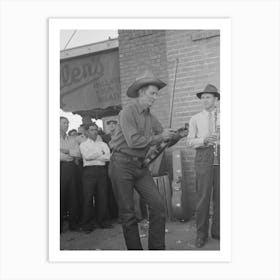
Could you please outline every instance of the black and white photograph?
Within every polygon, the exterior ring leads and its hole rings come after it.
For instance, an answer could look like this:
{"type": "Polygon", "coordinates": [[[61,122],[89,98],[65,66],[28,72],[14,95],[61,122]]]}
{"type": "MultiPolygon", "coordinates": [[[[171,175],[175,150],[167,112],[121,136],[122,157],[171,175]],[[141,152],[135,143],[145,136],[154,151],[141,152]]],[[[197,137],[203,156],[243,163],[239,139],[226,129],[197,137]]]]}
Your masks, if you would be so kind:
{"type": "MultiPolygon", "coordinates": [[[[60,131],[59,204],[59,214],[60,226],[58,235],[60,251],[115,251],[148,250],[183,251],[204,251],[220,252],[220,241],[222,237],[220,227],[221,198],[220,193],[220,139],[222,118],[220,112],[221,94],[221,32],[220,28],[206,29],[111,29],[106,30],[60,29],[60,69],[59,127],[60,131]]],[[[229,92],[225,89],[229,99],[229,92]]]]}
{"type": "Polygon", "coordinates": [[[94,40],[94,33],[101,33],[108,40],[67,49],[81,30],[74,30],[71,35],[70,31],[60,31],[64,40],[70,32],[66,47],[61,51],[60,70],[60,108],[65,112],[70,112],[80,116],[81,121],[80,126],[69,130],[69,125],[73,126],[72,117],[60,116],[60,216],[61,250],[143,250],[191,250],[203,248],[207,250],[219,250],[220,228],[220,187],[219,148],[220,112],[219,108],[220,92],[220,30],[122,30],[108,31],[108,35],[115,32],[115,37],[106,36],[106,31],[92,31],[94,40]],[[107,121],[106,117],[118,117],[119,125],[115,119],[107,121]],[[105,125],[107,129],[107,134],[102,130],[105,125]]]}
{"type": "Polygon", "coordinates": [[[81,0],[1,0],[0,5],[0,256],[0,279],[11,280],[63,279],[68,280],[145,280],[236,280],[280,280],[279,186],[280,98],[279,92],[280,48],[280,2],[276,0],[167,0],[163,1],[153,0],[81,0]]]}

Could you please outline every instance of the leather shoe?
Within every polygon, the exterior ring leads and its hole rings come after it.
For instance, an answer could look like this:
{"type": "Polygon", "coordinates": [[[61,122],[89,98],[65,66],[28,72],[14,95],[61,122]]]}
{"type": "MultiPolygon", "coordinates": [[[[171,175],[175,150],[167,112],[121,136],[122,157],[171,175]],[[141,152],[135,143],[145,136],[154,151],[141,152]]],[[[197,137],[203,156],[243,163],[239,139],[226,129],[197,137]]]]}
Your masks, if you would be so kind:
{"type": "Polygon", "coordinates": [[[195,243],[195,245],[197,248],[201,248],[205,245],[206,239],[201,237],[197,237],[195,243]]]}

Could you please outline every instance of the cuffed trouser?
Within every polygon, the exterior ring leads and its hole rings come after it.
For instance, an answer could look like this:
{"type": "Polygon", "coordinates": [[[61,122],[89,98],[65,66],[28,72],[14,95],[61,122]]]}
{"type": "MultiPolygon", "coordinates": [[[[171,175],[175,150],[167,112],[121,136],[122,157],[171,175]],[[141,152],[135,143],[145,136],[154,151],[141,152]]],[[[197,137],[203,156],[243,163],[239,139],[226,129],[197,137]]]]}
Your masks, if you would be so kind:
{"type": "Polygon", "coordinates": [[[85,166],[83,172],[83,208],[82,229],[92,229],[93,224],[94,212],[96,215],[96,220],[98,224],[102,223],[106,219],[107,207],[107,176],[105,166],[85,166]],[[93,196],[95,199],[95,212],[93,205],[93,196]]]}
{"type": "Polygon", "coordinates": [[[63,225],[63,217],[67,210],[69,210],[69,224],[70,228],[78,226],[79,220],[79,211],[77,195],[77,165],[72,161],[70,162],[60,162],[60,230],[62,233],[63,225]]]}
{"type": "Polygon", "coordinates": [[[196,151],[195,161],[196,181],[197,203],[196,212],[196,216],[197,236],[204,238],[208,238],[209,220],[209,212],[211,195],[213,189],[213,221],[211,231],[212,235],[220,236],[220,165],[213,166],[213,162],[214,156],[213,151],[213,147],[208,147],[206,148],[198,148],[196,151]]]}
{"type": "Polygon", "coordinates": [[[147,168],[142,168],[139,162],[134,161],[123,155],[118,153],[112,155],[109,167],[109,173],[112,182],[113,188],[119,209],[119,216],[121,220],[125,242],[128,250],[142,250],[142,247],[140,239],[137,220],[134,209],[133,192],[135,188],[148,205],[149,209],[149,229],[148,246],[150,250],[165,250],[165,215],[163,199],[157,188],[151,175],[147,168]]]}

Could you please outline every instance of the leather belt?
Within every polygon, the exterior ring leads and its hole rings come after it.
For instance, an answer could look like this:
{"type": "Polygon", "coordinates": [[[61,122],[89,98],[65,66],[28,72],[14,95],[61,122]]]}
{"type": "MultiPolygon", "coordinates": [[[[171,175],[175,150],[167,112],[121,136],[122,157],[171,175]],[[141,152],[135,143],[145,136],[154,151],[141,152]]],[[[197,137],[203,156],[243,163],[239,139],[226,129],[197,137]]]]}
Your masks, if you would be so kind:
{"type": "Polygon", "coordinates": [[[143,164],[144,158],[139,157],[130,155],[119,151],[115,151],[114,150],[113,155],[119,155],[123,156],[132,161],[139,162],[137,163],[143,164]]]}
{"type": "Polygon", "coordinates": [[[194,149],[198,150],[202,150],[213,149],[213,145],[208,145],[210,146],[202,146],[194,149]]]}

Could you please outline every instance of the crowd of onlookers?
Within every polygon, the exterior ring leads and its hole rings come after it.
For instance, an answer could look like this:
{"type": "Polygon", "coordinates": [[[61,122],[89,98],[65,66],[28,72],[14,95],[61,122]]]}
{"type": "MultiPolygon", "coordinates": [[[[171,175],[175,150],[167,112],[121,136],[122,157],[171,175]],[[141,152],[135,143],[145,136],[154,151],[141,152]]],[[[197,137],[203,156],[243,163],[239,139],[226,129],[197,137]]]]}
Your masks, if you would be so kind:
{"type": "Polygon", "coordinates": [[[112,185],[108,173],[108,165],[110,158],[110,153],[109,142],[118,122],[114,120],[107,121],[107,125],[109,133],[104,133],[102,129],[94,122],[82,125],[77,129],[73,129],[68,132],[69,126],[69,120],[64,117],[60,117],[60,232],[61,234],[66,226],[65,220],[68,220],[68,230],[81,230],[87,233],[91,232],[96,226],[103,228],[108,228],[112,227],[110,220],[118,218],[118,207],[112,189],[112,185]]]}

